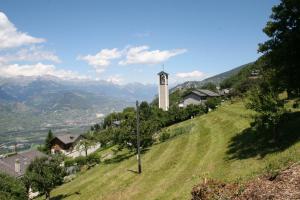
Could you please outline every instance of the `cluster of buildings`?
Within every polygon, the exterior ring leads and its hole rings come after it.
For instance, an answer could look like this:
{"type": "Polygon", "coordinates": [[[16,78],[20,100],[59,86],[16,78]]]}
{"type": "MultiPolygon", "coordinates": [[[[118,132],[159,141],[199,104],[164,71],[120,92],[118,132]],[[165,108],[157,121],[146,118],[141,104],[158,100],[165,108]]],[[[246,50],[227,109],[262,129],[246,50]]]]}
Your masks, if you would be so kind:
{"type": "MultiPolygon", "coordinates": [[[[178,106],[181,107],[185,107],[188,105],[192,104],[196,105],[203,104],[210,98],[225,96],[229,94],[231,89],[227,89],[221,90],[217,93],[206,89],[195,89],[184,96],[182,100],[179,104],[178,106]]],[[[159,108],[164,109],[162,110],[167,111],[169,108],[169,98],[168,79],[168,73],[162,71],[158,73],[159,81],[158,95],[159,103],[159,108]]]]}
{"type": "MultiPolygon", "coordinates": [[[[17,178],[21,177],[26,173],[26,169],[29,165],[34,159],[47,156],[47,155],[37,150],[29,150],[31,151],[20,152],[16,152],[6,157],[0,157],[0,172],[8,174],[17,178]]],[[[66,156],[74,158],[80,156],[85,156],[85,148],[80,146],[80,141],[85,138],[81,135],[66,134],[60,135],[55,137],[51,142],[51,154],[62,154],[66,156]]],[[[89,147],[87,153],[90,154],[94,152],[101,147],[100,143],[93,146],[89,147]]]]}

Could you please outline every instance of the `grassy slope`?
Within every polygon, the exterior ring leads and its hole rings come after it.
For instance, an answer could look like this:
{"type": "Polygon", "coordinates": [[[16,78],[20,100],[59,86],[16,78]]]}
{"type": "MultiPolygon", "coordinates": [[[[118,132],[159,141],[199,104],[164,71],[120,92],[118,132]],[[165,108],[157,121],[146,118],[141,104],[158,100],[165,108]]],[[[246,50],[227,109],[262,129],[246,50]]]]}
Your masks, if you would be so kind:
{"type": "Polygon", "coordinates": [[[136,170],[136,159],[134,156],[119,162],[107,164],[102,164],[89,170],[76,178],[71,182],[59,187],[52,192],[52,196],[58,199],[62,198],[71,199],[103,199],[107,200],[128,199],[190,199],[190,192],[193,186],[201,181],[205,177],[210,177],[228,181],[242,181],[261,173],[269,166],[277,165],[289,161],[293,161],[300,160],[300,142],[295,142],[284,149],[274,152],[270,151],[262,156],[257,152],[247,155],[237,155],[232,152],[228,153],[232,139],[249,126],[249,112],[245,110],[241,103],[236,103],[231,105],[225,105],[215,111],[208,114],[170,127],[169,129],[174,130],[179,127],[191,126],[190,132],[176,137],[160,144],[155,145],[142,156],[143,173],[139,175],[129,170],[136,170]]]}

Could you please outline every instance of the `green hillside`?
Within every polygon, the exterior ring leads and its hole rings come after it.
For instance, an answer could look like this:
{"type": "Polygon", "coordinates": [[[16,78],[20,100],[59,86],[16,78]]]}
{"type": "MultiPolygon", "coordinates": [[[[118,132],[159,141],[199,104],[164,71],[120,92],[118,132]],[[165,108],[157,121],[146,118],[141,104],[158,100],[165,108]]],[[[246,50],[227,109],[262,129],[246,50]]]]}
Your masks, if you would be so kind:
{"type": "MultiPolygon", "coordinates": [[[[168,128],[170,132],[175,132],[179,130],[188,130],[188,132],[162,143],[153,146],[147,151],[142,156],[143,173],[140,175],[136,174],[136,157],[124,152],[117,155],[113,158],[87,171],[82,173],[72,181],[61,186],[54,190],[51,195],[56,199],[103,199],[108,200],[127,199],[134,200],[138,199],[142,200],[175,199],[191,199],[190,193],[193,186],[201,181],[206,177],[227,181],[244,181],[252,177],[271,169],[279,167],[293,161],[300,160],[299,124],[300,120],[299,112],[293,112],[293,120],[290,120],[287,127],[295,127],[292,129],[285,129],[287,140],[278,146],[273,146],[267,141],[261,139],[250,131],[249,126],[251,113],[245,109],[242,103],[237,103],[231,104],[229,103],[222,106],[217,110],[210,113],[175,125],[168,128]]],[[[104,150],[101,155],[105,155],[111,150],[104,150]]]]}

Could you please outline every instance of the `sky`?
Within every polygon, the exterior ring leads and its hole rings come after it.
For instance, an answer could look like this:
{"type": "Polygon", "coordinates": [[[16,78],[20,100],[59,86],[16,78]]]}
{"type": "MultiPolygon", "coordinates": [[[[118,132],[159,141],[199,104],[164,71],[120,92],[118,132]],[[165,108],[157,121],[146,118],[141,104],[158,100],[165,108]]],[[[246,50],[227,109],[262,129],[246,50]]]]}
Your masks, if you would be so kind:
{"type": "Polygon", "coordinates": [[[24,1],[14,0],[0,0],[0,76],[11,77],[20,75],[29,76],[51,75],[66,79],[87,79],[106,80],[118,84],[124,84],[134,82],[149,83],[153,84],[157,82],[157,73],[163,69],[170,74],[170,83],[177,83],[189,80],[201,80],[208,77],[256,60],[261,55],[257,53],[258,43],[268,40],[262,30],[269,18],[272,6],[278,4],[280,0],[229,0],[225,1],[213,0],[148,0],[109,0],[105,1],[99,0],[43,0],[28,0],[24,1]]]}

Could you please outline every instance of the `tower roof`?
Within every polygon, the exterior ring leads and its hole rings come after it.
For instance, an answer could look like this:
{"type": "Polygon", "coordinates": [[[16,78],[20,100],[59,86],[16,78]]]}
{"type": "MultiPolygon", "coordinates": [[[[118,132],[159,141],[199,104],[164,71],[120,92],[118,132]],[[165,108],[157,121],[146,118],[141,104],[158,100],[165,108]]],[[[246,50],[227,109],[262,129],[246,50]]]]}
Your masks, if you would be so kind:
{"type": "Polygon", "coordinates": [[[169,74],[163,71],[162,71],[158,73],[158,75],[162,75],[163,74],[167,75],[169,74]]]}

